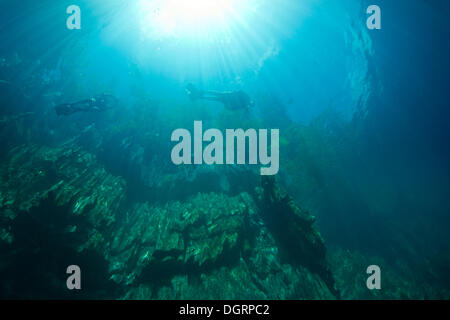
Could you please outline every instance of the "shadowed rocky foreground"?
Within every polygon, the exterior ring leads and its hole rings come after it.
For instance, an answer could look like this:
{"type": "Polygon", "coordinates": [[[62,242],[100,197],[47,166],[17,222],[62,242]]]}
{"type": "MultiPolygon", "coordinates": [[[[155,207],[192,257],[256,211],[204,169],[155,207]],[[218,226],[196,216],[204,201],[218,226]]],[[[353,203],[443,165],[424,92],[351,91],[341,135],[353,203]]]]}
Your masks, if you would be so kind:
{"type": "MultiPolygon", "coordinates": [[[[127,191],[127,181],[106,171],[94,155],[73,144],[59,147],[25,145],[11,149],[0,169],[0,280],[2,284],[0,294],[2,298],[111,299],[254,299],[425,298],[445,296],[447,292],[422,285],[415,287],[406,274],[394,274],[385,264],[387,289],[379,292],[369,291],[365,286],[366,276],[364,272],[368,259],[358,253],[337,249],[327,256],[325,243],[314,225],[315,218],[304,210],[271,178],[265,177],[252,189],[232,195],[222,192],[195,192],[182,201],[171,200],[163,203],[136,201],[127,191]],[[80,265],[82,272],[82,291],[69,291],[66,287],[66,267],[73,264],[80,265]]],[[[172,192],[166,185],[166,192],[172,192]]]]}
{"type": "Polygon", "coordinates": [[[263,180],[263,184],[250,193],[243,192],[233,196],[217,193],[200,193],[183,201],[170,201],[163,205],[152,205],[146,202],[130,203],[124,191],[126,183],[122,178],[113,176],[104,170],[93,155],[72,147],[53,148],[24,146],[12,150],[7,166],[2,166],[1,207],[1,235],[2,275],[9,275],[2,279],[2,296],[24,298],[71,298],[190,299],[259,299],[334,298],[337,294],[325,256],[325,245],[320,235],[313,225],[313,218],[296,205],[273,181],[263,180]],[[78,264],[83,271],[84,287],[80,293],[69,292],[65,287],[65,268],[71,264],[78,264]],[[280,221],[275,228],[268,228],[266,220],[280,221]]]}

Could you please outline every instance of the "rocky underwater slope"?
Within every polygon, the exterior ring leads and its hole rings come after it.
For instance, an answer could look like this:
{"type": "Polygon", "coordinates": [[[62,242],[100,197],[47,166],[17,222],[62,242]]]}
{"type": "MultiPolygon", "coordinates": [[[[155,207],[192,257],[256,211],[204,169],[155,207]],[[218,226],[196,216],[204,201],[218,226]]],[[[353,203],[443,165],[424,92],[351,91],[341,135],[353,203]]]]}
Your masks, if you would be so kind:
{"type": "Polygon", "coordinates": [[[428,272],[419,274],[401,259],[396,267],[381,258],[333,246],[329,252],[315,224],[315,218],[306,211],[281,186],[282,177],[261,177],[249,167],[190,166],[185,168],[165,165],[165,160],[157,155],[170,152],[170,145],[165,145],[160,137],[170,135],[165,130],[176,125],[149,126],[145,115],[146,122],[122,117],[122,121],[93,121],[80,118],[67,124],[63,121],[55,128],[57,135],[50,130],[39,130],[42,119],[28,115],[15,119],[4,118],[0,131],[0,141],[6,148],[0,159],[0,298],[39,299],[267,299],[403,299],[446,298],[450,296],[445,285],[436,280],[443,278],[428,272]],[[383,290],[369,291],[366,286],[366,267],[371,264],[381,265],[383,272],[383,290]],[[69,291],[66,287],[66,267],[78,264],[82,271],[82,290],[69,291]]]}
{"type": "Polygon", "coordinates": [[[402,273],[394,272],[388,263],[379,258],[368,257],[356,252],[335,248],[327,255],[324,241],[314,225],[314,218],[302,209],[272,178],[264,177],[254,189],[232,195],[222,192],[196,193],[181,201],[172,200],[161,204],[131,200],[126,190],[128,184],[122,177],[114,176],[103,168],[96,156],[74,145],[57,147],[23,145],[10,151],[0,169],[0,278],[2,284],[0,294],[1,298],[110,299],[337,299],[409,298],[415,299],[448,297],[448,291],[427,285],[405,266],[402,273]],[[363,271],[368,261],[375,262],[383,268],[384,283],[390,283],[383,291],[369,291],[365,286],[366,276],[363,271]],[[66,267],[72,264],[80,265],[82,272],[82,290],[69,291],[66,287],[66,267]]]}
{"type": "Polygon", "coordinates": [[[2,284],[1,297],[34,298],[119,298],[142,299],[269,299],[313,299],[334,298],[338,295],[326,258],[324,241],[314,226],[314,218],[304,211],[270,178],[264,178],[260,187],[232,196],[221,193],[198,193],[183,201],[172,201],[159,205],[142,202],[130,202],[125,191],[127,183],[123,178],[107,173],[95,156],[73,145],[54,148],[28,145],[12,149],[0,169],[0,245],[2,284]],[[83,291],[71,292],[65,288],[65,267],[78,263],[83,273],[83,291]]]}
{"type": "MultiPolygon", "coordinates": [[[[66,118],[57,118],[52,107],[53,100],[42,95],[46,90],[38,75],[24,84],[0,88],[0,100],[7,107],[0,112],[0,246],[0,298],[39,299],[277,299],[399,299],[450,298],[449,257],[444,255],[438,263],[415,267],[413,262],[425,260],[411,249],[411,241],[393,242],[392,247],[412,252],[410,261],[398,257],[394,263],[374,256],[369,251],[357,252],[323,241],[314,218],[303,207],[319,216],[323,233],[328,235],[323,221],[338,235],[363,225],[336,215],[336,199],[358,200],[348,197],[343,184],[332,185],[340,179],[341,148],[352,134],[327,122],[335,118],[334,113],[311,126],[301,126],[291,122],[276,101],[264,96],[258,105],[264,118],[242,116],[224,111],[215,116],[201,105],[186,105],[165,101],[163,105],[143,94],[135,104],[119,110],[95,114],[79,114],[66,118]],[[170,137],[173,128],[190,127],[195,119],[203,119],[212,128],[284,128],[280,142],[283,164],[276,178],[264,178],[247,166],[175,166],[168,160],[171,148],[170,137]],[[82,291],[66,289],[66,268],[74,263],[82,269],[82,291]],[[368,291],[366,268],[374,263],[382,267],[382,290],[368,291]],[[317,209],[329,205],[329,216],[317,209]],[[329,127],[338,132],[330,134],[329,127]]],[[[369,233],[377,241],[377,230],[369,225],[358,233],[369,233]]],[[[18,69],[6,69],[3,74],[17,74],[18,69]]],[[[390,234],[380,244],[392,243],[390,234]]],[[[414,239],[422,240],[422,233],[416,233],[414,239]]],[[[351,169],[358,166],[350,162],[351,169]]]]}

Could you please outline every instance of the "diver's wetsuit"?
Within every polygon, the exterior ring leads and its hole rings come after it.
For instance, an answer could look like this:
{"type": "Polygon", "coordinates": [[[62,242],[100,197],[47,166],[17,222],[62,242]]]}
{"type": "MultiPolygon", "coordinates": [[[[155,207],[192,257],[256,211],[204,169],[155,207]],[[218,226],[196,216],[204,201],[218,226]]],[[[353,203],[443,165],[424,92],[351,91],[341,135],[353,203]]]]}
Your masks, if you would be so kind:
{"type": "Polygon", "coordinates": [[[72,103],[68,103],[55,106],[55,110],[58,116],[64,115],[65,116],[73,114],[79,112],[100,112],[108,110],[114,108],[118,103],[118,99],[112,95],[106,94],[101,94],[89,99],[87,99],[72,103]]]}
{"type": "Polygon", "coordinates": [[[231,110],[236,110],[247,109],[253,105],[253,103],[250,98],[246,93],[241,90],[239,91],[227,92],[205,91],[200,90],[196,89],[194,85],[189,84],[186,89],[190,98],[194,101],[200,99],[215,101],[221,102],[225,107],[231,110]]]}

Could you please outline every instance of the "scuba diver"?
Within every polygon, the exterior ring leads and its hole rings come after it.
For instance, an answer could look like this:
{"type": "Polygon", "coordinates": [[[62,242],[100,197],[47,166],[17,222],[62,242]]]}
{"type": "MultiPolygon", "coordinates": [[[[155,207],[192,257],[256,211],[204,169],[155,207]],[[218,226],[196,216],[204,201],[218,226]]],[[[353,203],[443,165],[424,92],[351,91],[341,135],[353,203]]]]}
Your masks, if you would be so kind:
{"type": "Polygon", "coordinates": [[[58,116],[67,116],[79,112],[101,112],[109,110],[116,107],[118,103],[118,99],[112,95],[106,94],[101,94],[89,99],[82,100],[72,103],[68,103],[62,104],[55,106],[55,110],[58,116]]]}
{"type": "Polygon", "coordinates": [[[246,93],[241,90],[237,91],[228,92],[206,91],[200,90],[196,88],[193,84],[189,84],[186,88],[187,93],[192,101],[195,101],[200,99],[221,102],[227,109],[234,110],[247,110],[255,104],[246,93]]]}

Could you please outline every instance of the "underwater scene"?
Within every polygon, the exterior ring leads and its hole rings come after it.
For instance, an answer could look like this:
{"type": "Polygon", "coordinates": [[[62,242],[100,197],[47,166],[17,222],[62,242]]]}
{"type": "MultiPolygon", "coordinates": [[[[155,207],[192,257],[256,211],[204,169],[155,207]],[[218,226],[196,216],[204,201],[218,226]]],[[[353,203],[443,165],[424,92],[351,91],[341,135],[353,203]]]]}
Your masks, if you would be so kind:
{"type": "Polygon", "coordinates": [[[450,52],[449,1],[429,0],[28,0],[0,2],[0,299],[187,300],[195,299],[340,300],[438,300],[450,298],[450,85],[450,52]]]}

